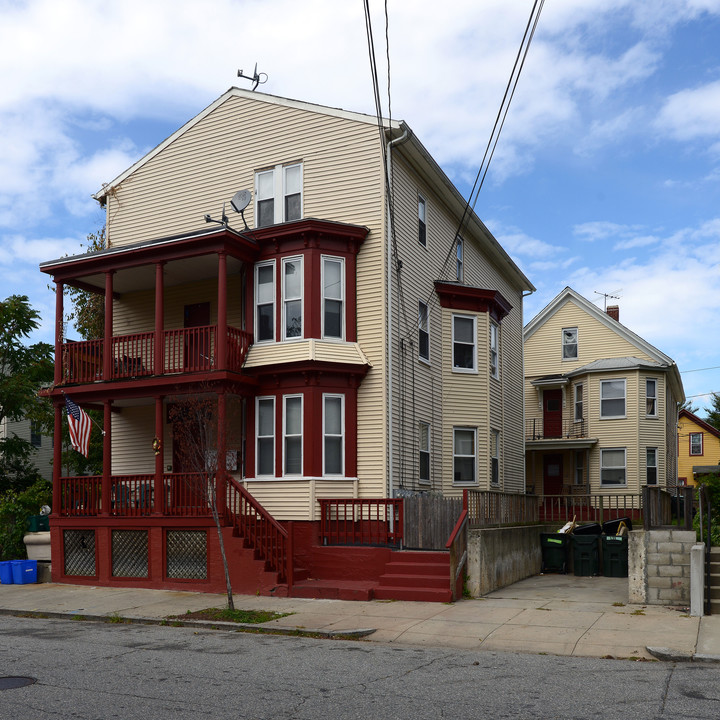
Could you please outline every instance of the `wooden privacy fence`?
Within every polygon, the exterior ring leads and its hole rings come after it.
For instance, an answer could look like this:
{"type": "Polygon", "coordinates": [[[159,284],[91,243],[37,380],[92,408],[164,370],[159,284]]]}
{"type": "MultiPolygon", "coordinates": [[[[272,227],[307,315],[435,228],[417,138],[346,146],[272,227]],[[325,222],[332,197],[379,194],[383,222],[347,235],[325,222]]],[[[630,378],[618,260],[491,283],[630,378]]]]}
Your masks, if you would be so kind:
{"type": "Polygon", "coordinates": [[[406,548],[428,550],[445,550],[449,538],[463,509],[463,502],[461,498],[445,498],[441,496],[427,495],[415,495],[402,498],[404,506],[404,534],[403,543],[406,548]]]}
{"type": "Polygon", "coordinates": [[[674,488],[669,492],[661,487],[645,486],[642,490],[644,513],[644,528],[647,530],[666,527],[672,527],[679,529],[692,530],[694,492],[695,488],[691,486],[674,488]],[[677,524],[673,525],[673,517],[677,517],[677,524]]]}
{"type": "Polygon", "coordinates": [[[466,490],[469,527],[476,528],[537,523],[539,519],[539,509],[537,497],[518,493],[507,493],[499,491],[484,491],[466,490]]]}

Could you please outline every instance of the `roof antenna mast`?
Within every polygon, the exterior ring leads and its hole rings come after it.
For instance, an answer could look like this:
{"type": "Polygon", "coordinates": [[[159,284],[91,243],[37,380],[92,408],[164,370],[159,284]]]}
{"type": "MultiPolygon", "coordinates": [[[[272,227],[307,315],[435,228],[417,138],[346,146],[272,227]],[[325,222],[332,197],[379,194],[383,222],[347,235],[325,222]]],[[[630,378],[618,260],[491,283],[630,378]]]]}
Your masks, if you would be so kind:
{"type": "Polygon", "coordinates": [[[596,295],[597,294],[604,298],[604,311],[607,312],[607,298],[614,299],[619,299],[623,296],[615,293],[619,293],[622,291],[622,287],[620,289],[613,291],[610,293],[605,293],[594,291],[596,295]]]}
{"type": "Polygon", "coordinates": [[[267,80],[269,76],[265,73],[258,73],[257,68],[257,62],[252,76],[244,75],[242,69],[238,69],[237,76],[239,77],[253,81],[252,91],[255,91],[259,84],[264,84],[267,80]]]}

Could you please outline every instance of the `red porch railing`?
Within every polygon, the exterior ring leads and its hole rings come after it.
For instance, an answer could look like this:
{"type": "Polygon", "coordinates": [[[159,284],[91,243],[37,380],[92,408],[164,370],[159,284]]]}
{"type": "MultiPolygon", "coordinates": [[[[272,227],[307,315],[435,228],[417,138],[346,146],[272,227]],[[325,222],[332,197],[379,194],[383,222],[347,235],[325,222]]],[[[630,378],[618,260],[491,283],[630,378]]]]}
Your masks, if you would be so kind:
{"type": "Polygon", "coordinates": [[[326,545],[363,545],[400,546],[403,538],[403,498],[393,499],[319,499],[321,510],[320,538],[326,545]]]}
{"type": "MultiPolygon", "coordinates": [[[[168,330],[164,331],[165,363],[161,373],[156,372],[154,359],[155,337],[153,332],[116,336],[112,338],[112,352],[111,379],[116,380],[163,374],[207,371],[218,367],[217,350],[217,326],[209,326],[168,330]]],[[[103,373],[104,341],[100,339],[81,342],[68,341],[63,346],[63,382],[67,384],[96,382],[106,379],[103,373]]],[[[252,339],[250,332],[228,326],[226,369],[236,371],[241,370],[252,339]]]]}
{"type": "Polygon", "coordinates": [[[210,478],[206,473],[171,473],[163,475],[164,494],[161,511],[163,515],[186,517],[205,517],[211,514],[210,496],[214,491],[215,477],[210,478]]]}
{"type": "Polygon", "coordinates": [[[111,484],[111,501],[110,514],[114,516],[133,517],[148,515],[153,512],[153,491],[154,475],[141,475],[112,476],[110,480],[111,484]]]}
{"type": "Polygon", "coordinates": [[[54,510],[63,516],[89,517],[98,515],[100,511],[101,481],[101,476],[81,476],[77,477],[60,477],[60,508],[54,510]]]}
{"type": "Polygon", "coordinates": [[[236,533],[243,538],[248,546],[254,548],[259,558],[265,560],[267,570],[278,573],[279,579],[290,587],[293,585],[292,540],[291,536],[244,487],[233,478],[228,476],[228,496],[227,511],[236,533]]]}

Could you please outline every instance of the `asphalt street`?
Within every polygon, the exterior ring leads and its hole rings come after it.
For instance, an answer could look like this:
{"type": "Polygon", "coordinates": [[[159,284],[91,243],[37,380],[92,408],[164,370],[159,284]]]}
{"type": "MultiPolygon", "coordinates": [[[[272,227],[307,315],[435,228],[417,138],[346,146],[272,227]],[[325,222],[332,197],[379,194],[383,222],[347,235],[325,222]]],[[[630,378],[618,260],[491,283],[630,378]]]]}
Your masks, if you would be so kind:
{"type": "Polygon", "coordinates": [[[150,626],[57,619],[2,617],[0,621],[0,676],[27,676],[37,681],[25,687],[0,690],[0,718],[9,720],[147,718],[291,719],[410,718],[417,720],[443,718],[597,718],[646,719],[677,718],[716,719],[720,714],[720,665],[618,660],[387,645],[379,643],[276,636],[164,626],[150,626]]]}

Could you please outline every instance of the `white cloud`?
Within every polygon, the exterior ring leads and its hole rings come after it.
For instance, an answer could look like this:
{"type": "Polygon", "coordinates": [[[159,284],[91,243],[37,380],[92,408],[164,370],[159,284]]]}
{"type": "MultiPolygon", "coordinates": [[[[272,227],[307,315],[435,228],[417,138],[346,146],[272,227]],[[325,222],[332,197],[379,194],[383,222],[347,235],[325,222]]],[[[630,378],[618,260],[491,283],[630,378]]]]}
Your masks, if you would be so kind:
{"type": "Polygon", "coordinates": [[[720,80],[692,89],[686,89],[671,95],[666,101],[660,112],[656,122],[656,129],[679,141],[709,138],[720,136],[720,80]]]}

